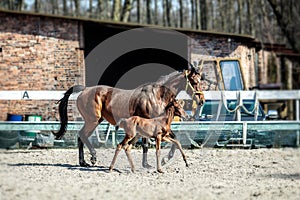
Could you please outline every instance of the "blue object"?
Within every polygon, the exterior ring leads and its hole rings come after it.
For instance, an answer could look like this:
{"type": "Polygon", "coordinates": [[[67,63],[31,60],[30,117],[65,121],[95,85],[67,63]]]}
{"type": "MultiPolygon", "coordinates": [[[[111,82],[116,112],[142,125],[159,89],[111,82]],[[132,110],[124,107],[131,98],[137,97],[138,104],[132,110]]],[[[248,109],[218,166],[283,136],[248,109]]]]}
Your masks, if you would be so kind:
{"type": "Polygon", "coordinates": [[[10,114],[8,112],[7,117],[7,121],[23,121],[23,116],[22,115],[10,114]]]}

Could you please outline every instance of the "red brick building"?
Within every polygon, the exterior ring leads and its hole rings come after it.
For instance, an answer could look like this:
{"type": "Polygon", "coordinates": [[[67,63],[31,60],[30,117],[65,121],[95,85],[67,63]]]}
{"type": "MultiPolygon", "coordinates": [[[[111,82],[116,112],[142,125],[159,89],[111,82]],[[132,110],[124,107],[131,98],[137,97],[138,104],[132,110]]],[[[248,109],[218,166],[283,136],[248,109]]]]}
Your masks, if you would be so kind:
{"type": "MultiPolygon", "coordinates": [[[[85,60],[91,51],[99,44],[108,38],[127,30],[135,28],[140,28],[143,26],[136,24],[128,24],[107,22],[75,18],[62,17],[38,14],[3,11],[0,10],[0,86],[1,91],[37,90],[58,91],[64,91],[75,84],[88,85],[96,85],[100,78],[99,75],[94,73],[95,67],[85,63],[85,60]]],[[[257,42],[251,36],[188,30],[180,29],[175,30],[186,35],[190,38],[187,42],[186,55],[191,62],[206,58],[213,58],[222,57],[237,58],[241,60],[244,75],[246,88],[253,87],[259,83],[259,76],[257,76],[259,65],[255,65],[257,52],[260,48],[257,42]]],[[[39,100],[0,100],[0,120],[6,120],[7,113],[24,114],[35,114],[42,115],[44,120],[52,119],[57,111],[57,107],[54,100],[46,100],[40,101],[39,100]]],[[[119,61],[122,65],[114,65],[116,73],[119,73],[124,66],[133,67],[137,60],[142,58],[136,58],[121,57],[119,61]]],[[[172,65],[176,65],[176,58],[163,58],[172,65]]],[[[147,51],[148,57],[155,57],[158,55],[151,51],[147,51]]],[[[98,68],[101,69],[101,60],[96,62],[98,68]]],[[[115,74],[108,78],[120,77],[115,74]]],[[[71,108],[75,107],[72,103],[71,108]]]]}

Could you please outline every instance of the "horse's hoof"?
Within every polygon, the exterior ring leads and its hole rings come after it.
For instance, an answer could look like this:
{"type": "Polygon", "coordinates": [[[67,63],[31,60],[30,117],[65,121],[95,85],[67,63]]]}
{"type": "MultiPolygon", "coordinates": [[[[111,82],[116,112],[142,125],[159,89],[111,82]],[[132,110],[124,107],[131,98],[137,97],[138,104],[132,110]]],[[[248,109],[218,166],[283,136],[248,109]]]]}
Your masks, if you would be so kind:
{"type": "Polygon", "coordinates": [[[158,169],[157,172],[161,173],[165,173],[160,169],[158,169]]]}
{"type": "Polygon", "coordinates": [[[167,162],[170,160],[168,158],[164,157],[165,158],[162,158],[161,164],[163,167],[166,163],[167,165],[167,162]]]}
{"type": "Polygon", "coordinates": [[[91,160],[92,165],[95,165],[97,160],[96,157],[91,157],[90,162],[91,160]]]}
{"type": "Polygon", "coordinates": [[[84,161],[79,163],[81,167],[90,167],[90,165],[84,161]]]}
{"type": "Polygon", "coordinates": [[[147,163],[143,163],[142,165],[143,167],[148,169],[153,167],[147,163]]]}

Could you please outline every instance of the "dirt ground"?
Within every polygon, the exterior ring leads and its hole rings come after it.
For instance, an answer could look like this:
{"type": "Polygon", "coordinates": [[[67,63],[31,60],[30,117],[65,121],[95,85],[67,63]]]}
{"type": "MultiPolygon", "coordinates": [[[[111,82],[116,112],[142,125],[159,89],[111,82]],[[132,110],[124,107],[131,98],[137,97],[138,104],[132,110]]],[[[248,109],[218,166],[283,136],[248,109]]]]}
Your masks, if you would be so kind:
{"type": "MultiPolygon", "coordinates": [[[[132,153],[137,171],[132,174],[124,150],[120,153],[115,166],[116,170],[109,174],[108,168],[114,153],[114,149],[97,149],[98,162],[96,166],[88,168],[78,166],[78,156],[77,149],[22,150],[0,150],[0,199],[101,199],[141,199],[145,200],[166,199],[293,199],[300,199],[300,149],[259,149],[251,150],[233,149],[229,150],[221,149],[207,149],[189,150],[185,149],[190,167],[186,168],[178,149],[174,157],[163,169],[165,173],[161,174],[157,173],[155,168],[145,169],[141,167],[142,150],[133,148],[132,153]]],[[[155,149],[150,149],[149,154],[149,163],[155,167],[155,149]]],[[[161,155],[166,155],[169,149],[164,149],[161,155]]],[[[85,148],[87,162],[90,156],[85,148]]]]}

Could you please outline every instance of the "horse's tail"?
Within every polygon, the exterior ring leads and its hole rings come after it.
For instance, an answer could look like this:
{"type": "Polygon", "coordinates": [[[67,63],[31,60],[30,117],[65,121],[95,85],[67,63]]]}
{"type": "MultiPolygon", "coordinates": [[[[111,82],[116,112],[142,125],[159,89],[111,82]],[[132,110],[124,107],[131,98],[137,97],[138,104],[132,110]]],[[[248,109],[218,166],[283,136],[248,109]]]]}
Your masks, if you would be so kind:
{"type": "Polygon", "coordinates": [[[123,128],[125,124],[124,124],[125,122],[125,118],[121,118],[117,123],[115,126],[115,132],[117,132],[120,127],[123,128]]]}
{"type": "Polygon", "coordinates": [[[76,85],[68,89],[64,95],[64,97],[60,99],[57,103],[59,103],[59,108],[60,124],[60,130],[57,132],[52,132],[56,137],[57,140],[61,139],[65,133],[67,129],[68,119],[67,108],[68,104],[68,100],[71,94],[76,93],[77,93],[84,90],[85,88],[84,86],[80,85],[76,85]]]}

